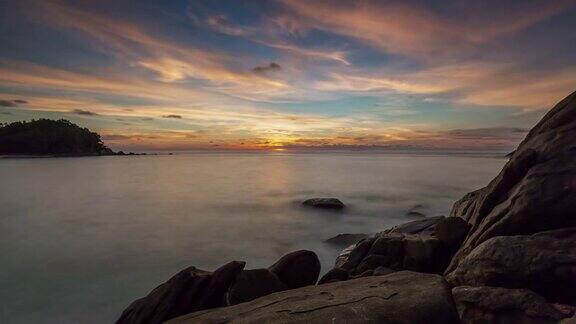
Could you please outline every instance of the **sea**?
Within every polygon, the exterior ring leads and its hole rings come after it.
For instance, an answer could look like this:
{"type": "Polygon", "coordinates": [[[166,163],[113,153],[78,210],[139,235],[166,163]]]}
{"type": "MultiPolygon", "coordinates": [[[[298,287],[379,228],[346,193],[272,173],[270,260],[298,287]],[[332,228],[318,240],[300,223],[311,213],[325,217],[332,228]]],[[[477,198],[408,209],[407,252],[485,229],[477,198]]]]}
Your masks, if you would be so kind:
{"type": "Polygon", "coordinates": [[[391,226],[425,217],[449,214],[452,204],[464,194],[487,185],[507,161],[501,153],[473,152],[270,152],[264,153],[228,152],[189,152],[169,155],[50,158],[0,158],[0,319],[0,323],[114,323],[124,308],[182,269],[191,265],[210,271],[232,260],[247,261],[246,269],[267,267],[288,252],[303,249],[314,250],[320,258],[323,273],[331,268],[340,248],[323,241],[342,233],[375,233],[391,226]],[[348,206],[342,211],[329,211],[306,208],[301,205],[302,200],[315,197],[336,197],[348,206]]]}

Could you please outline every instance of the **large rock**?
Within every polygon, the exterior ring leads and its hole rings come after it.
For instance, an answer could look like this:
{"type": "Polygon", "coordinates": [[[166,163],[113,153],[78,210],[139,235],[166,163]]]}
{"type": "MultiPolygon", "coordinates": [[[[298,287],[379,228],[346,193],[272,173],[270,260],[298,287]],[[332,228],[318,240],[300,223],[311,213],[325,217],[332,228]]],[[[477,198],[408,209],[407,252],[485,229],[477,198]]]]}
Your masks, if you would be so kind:
{"type": "Polygon", "coordinates": [[[374,274],[374,270],[381,267],[391,270],[407,270],[432,273],[442,273],[450,262],[450,258],[459,247],[469,229],[468,223],[460,218],[438,216],[415,221],[396,226],[379,233],[375,236],[367,238],[342,251],[336,261],[335,268],[339,268],[349,272],[347,277],[340,272],[330,271],[320,281],[321,283],[374,274]],[[337,272],[338,276],[334,276],[337,272]]]}
{"type": "Polygon", "coordinates": [[[233,261],[223,266],[212,273],[192,267],[183,270],[155,289],[146,296],[132,303],[121,315],[117,322],[119,324],[136,323],[146,323],[150,324],[161,323],[178,316],[200,310],[224,306],[224,295],[228,288],[245,266],[244,262],[233,261]]]}
{"type": "Polygon", "coordinates": [[[279,280],[277,276],[267,269],[255,269],[253,270],[243,270],[237,277],[234,283],[230,287],[226,296],[227,305],[233,305],[249,301],[272,293],[282,291],[287,289],[286,285],[281,281],[279,280]]]}
{"type": "Polygon", "coordinates": [[[500,173],[488,186],[465,197],[454,205],[452,215],[464,218],[472,227],[462,246],[453,259],[447,272],[453,271],[463,259],[475,248],[489,239],[497,236],[526,235],[549,230],[576,226],[576,219],[573,212],[576,208],[576,148],[574,140],[576,136],[576,92],[564,99],[545,115],[541,121],[532,129],[500,173]]]}
{"type": "Polygon", "coordinates": [[[309,285],[313,285],[317,282],[321,268],[320,262],[317,256],[314,252],[305,250],[300,250],[288,254],[284,256],[268,269],[274,274],[290,289],[298,288],[309,285]]]}
{"type": "Polygon", "coordinates": [[[311,207],[323,209],[329,209],[340,210],[344,208],[345,208],[345,206],[343,202],[336,198],[314,198],[306,200],[301,204],[308,207],[311,207]]]}
{"type": "Polygon", "coordinates": [[[550,301],[571,304],[576,304],[576,227],[572,228],[550,231],[530,235],[494,237],[484,242],[477,247],[463,259],[455,270],[447,276],[447,280],[455,286],[490,286],[512,288],[527,288],[543,296],[550,301]]]}
{"type": "Polygon", "coordinates": [[[384,276],[370,277],[303,288],[272,294],[243,304],[207,311],[202,311],[176,318],[168,323],[180,323],[350,323],[404,323],[408,324],[421,323],[433,324],[438,323],[446,324],[458,323],[458,316],[451,295],[450,290],[441,276],[403,271],[384,276]]]}
{"type": "Polygon", "coordinates": [[[510,289],[490,287],[455,287],[452,291],[454,300],[456,304],[461,321],[464,324],[503,323],[519,323],[534,324],[555,323],[568,316],[559,311],[545,300],[544,298],[529,290],[521,289],[510,289]]]}

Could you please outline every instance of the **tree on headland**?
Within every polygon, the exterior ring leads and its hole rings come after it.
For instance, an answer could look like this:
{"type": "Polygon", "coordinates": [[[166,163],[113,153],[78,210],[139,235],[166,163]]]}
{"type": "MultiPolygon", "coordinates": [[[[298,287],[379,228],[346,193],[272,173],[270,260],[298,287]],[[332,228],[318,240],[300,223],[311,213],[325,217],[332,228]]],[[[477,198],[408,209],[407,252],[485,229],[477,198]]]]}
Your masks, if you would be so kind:
{"type": "Polygon", "coordinates": [[[112,150],[105,146],[101,139],[100,135],[85,128],[83,128],[65,119],[56,120],[44,119],[14,122],[7,124],[0,124],[0,154],[7,155],[13,154],[26,155],[109,155],[114,154],[112,150]]]}

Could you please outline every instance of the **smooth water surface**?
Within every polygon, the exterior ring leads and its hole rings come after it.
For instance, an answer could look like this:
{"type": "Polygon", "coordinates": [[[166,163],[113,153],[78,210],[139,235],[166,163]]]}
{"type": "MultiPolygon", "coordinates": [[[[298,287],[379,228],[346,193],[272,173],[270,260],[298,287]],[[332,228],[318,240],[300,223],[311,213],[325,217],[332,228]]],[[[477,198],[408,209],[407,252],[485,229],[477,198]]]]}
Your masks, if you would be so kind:
{"type": "Polygon", "coordinates": [[[284,254],[297,249],[310,249],[318,252],[325,272],[333,263],[337,249],[322,242],[338,233],[373,233],[392,225],[413,220],[405,213],[416,205],[421,205],[419,210],[429,216],[448,213],[453,202],[467,192],[487,184],[505,163],[504,159],[482,156],[352,153],[282,154],[199,153],[168,156],[145,156],[23,159],[0,159],[0,323],[112,323],[131,301],[143,295],[181,269],[191,264],[209,271],[231,260],[246,260],[248,268],[267,267],[284,254]],[[343,212],[325,212],[302,208],[299,204],[303,199],[320,196],[338,197],[350,207],[343,212]]]}

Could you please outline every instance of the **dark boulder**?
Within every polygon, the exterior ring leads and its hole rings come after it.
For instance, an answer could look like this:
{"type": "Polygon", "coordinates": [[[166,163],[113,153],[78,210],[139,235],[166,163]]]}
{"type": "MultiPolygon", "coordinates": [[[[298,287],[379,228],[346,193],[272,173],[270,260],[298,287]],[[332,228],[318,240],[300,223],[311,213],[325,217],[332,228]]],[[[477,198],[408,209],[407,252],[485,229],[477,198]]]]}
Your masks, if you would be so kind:
{"type": "Polygon", "coordinates": [[[529,290],[521,289],[510,289],[490,287],[471,287],[464,286],[453,288],[452,292],[462,324],[499,323],[520,323],[533,324],[556,323],[569,315],[559,311],[552,305],[547,302],[544,298],[529,290]]]}
{"type": "Polygon", "coordinates": [[[387,234],[382,234],[378,237],[376,239],[374,243],[371,247],[369,251],[369,255],[379,255],[386,259],[380,265],[396,269],[402,269],[403,260],[404,256],[404,235],[397,233],[389,233],[387,234]]]}
{"type": "Polygon", "coordinates": [[[340,210],[344,208],[345,208],[345,206],[343,202],[336,198],[314,198],[306,200],[301,204],[308,207],[311,207],[323,209],[329,209],[340,210]]]}
{"type": "Polygon", "coordinates": [[[321,268],[320,262],[317,256],[314,252],[305,250],[300,250],[288,254],[284,256],[268,269],[274,274],[290,289],[298,288],[309,285],[314,285],[318,279],[321,268]]]}
{"type": "Polygon", "coordinates": [[[230,285],[245,266],[245,262],[238,262],[234,261],[227,264],[218,269],[213,273],[190,267],[180,272],[161,285],[156,288],[145,297],[137,300],[125,309],[116,323],[152,323],[161,323],[178,316],[200,310],[224,306],[224,294],[230,285]]]}
{"type": "Polygon", "coordinates": [[[348,271],[345,270],[340,268],[333,268],[324,275],[318,282],[318,285],[332,282],[348,280],[349,279],[349,275],[348,271]]]}
{"type": "Polygon", "coordinates": [[[350,252],[346,259],[346,261],[342,264],[341,268],[348,270],[354,269],[364,258],[367,254],[376,238],[367,238],[357,243],[354,247],[350,252]]]}
{"type": "Polygon", "coordinates": [[[544,232],[531,235],[507,236],[495,237],[484,242],[477,247],[463,259],[455,270],[447,276],[447,280],[455,286],[490,286],[510,288],[527,288],[543,296],[549,301],[570,304],[576,304],[576,227],[571,228],[544,232]]]}
{"type": "Polygon", "coordinates": [[[286,285],[279,280],[277,276],[267,269],[256,269],[252,270],[243,270],[237,277],[234,283],[230,287],[226,295],[227,305],[233,305],[248,301],[273,293],[285,290],[287,289],[286,285]]]}
{"type": "Polygon", "coordinates": [[[285,291],[259,298],[250,302],[208,311],[202,311],[190,314],[174,319],[170,323],[322,323],[394,323],[407,324],[411,323],[444,324],[458,323],[458,317],[449,288],[442,277],[438,275],[426,274],[403,271],[383,276],[375,276],[285,291]]]}
{"type": "Polygon", "coordinates": [[[489,239],[499,236],[528,235],[544,231],[576,226],[576,219],[573,215],[576,205],[576,156],[574,152],[576,133],[576,91],[564,99],[545,115],[542,119],[529,133],[513,154],[498,176],[485,188],[470,195],[455,204],[452,215],[461,217],[471,224],[471,229],[460,249],[455,255],[447,272],[452,272],[464,258],[478,246],[489,239]]]}
{"type": "Polygon", "coordinates": [[[470,226],[463,218],[457,217],[448,217],[440,220],[437,224],[435,230],[435,235],[440,241],[443,245],[449,248],[458,249],[462,243],[466,236],[469,230],[470,226]]]}

